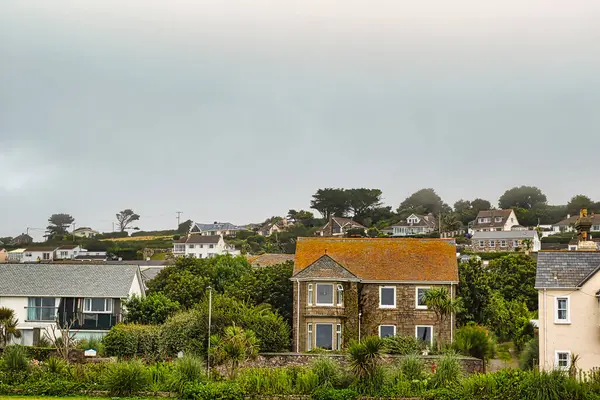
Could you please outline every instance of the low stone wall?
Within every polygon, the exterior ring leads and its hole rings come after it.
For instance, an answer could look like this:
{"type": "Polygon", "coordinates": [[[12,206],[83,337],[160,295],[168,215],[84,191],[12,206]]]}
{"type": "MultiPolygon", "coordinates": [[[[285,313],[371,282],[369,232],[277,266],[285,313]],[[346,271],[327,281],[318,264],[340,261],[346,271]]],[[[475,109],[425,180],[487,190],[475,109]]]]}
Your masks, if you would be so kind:
{"type": "MultiPolygon", "coordinates": [[[[345,355],[337,354],[315,354],[293,353],[261,353],[256,359],[245,364],[248,367],[273,367],[296,366],[307,366],[315,359],[319,357],[329,357],[338,361],[341,365],[346,366],[348,361],[345,355]]],[[[459,356],[458,359],[465,373],[468,374],[479,373],[484,371],[483,361],[476,358],[459,356]]],[[[432,368],[442,356],[421,356],[427,368],[432,368]]],[[[383,364],[388,365],[399,362],[404,356],[384,355],[382,358],[383,364]]]]}

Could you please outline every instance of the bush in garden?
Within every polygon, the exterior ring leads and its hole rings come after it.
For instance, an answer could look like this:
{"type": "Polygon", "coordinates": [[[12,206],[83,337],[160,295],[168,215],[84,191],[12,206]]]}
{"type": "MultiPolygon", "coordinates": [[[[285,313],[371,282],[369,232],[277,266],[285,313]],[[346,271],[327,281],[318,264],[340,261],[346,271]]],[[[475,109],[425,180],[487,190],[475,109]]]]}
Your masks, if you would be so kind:
{"type": "Polygon", "coordinates": [[[248,368],[241,371],[237,380],[246,395],[281,395],[294,393],[293,378],[293,374],[291,370],[287,368],[248,368]]]}
{"type": "Polygon", "coordinates": [[[534,338],[527,343],[521,353],[520,358],[520,368],[524,370],[530,370],[535,368],[539,363],[539,338],[534,338]]]}
{"type": "Polygon", "coordinates": [[[59,375],[66,371],[67,369],[67,363],[62,359],[55,357],[51,357],[43,364],[47,372],[48,372],[52,374],[59,375]]]}
{"type": "Polygon", "coordinates": [[[297,391],[301,394],[307,395],[311,393],[318,388],[319,384],[319,376],[314,372],[310,369],[305,369],[297,374],[296,379],[296,387],[297,391]]]}
{"type": "Polygon", "coordinates": [[[5,371],[12,373],[25,372],[29,370],[29,363],[28,354],[24,346],[17,345],[12,345],[6,347],[3,354],[3,361],[2,366],[5,371]]]}
{"type": "Polygon", "coordinates": [[[422,341],[413,336],[402,336],[391,336],[384,339],[385,347],[388,354],[398,355],[402,355],[417,354],[422,352],[426,348],[426,344],[422,341]]]}
{"type": "Polygon", "coordinates": [[[406,379],[410,381],[423,379],[425,372],[425,368],[423,360],[419,356],[415,354],[411,354],[404,357],[400,362],[400,368],[402,372],[406,379]]]}
{"type": "Polygon", "coordinates": [[[123,396],[141,392],[149,386],[149,377],[147,369],[141,361],[137,360],[113,363],[109,365],[104,373],[103,380],[104,385],[111,395],[123,396]]]}
{"type": "Polygon", "coordinates": [[[209,382],[211,383],[203,384],[199,383],[186,385],[182,394],[181,398],[185,400],[244,400],[244,392],[238,384],[234,382],[209,382]]]}
{"type": "Polygon", "coordinates": [[[126,324],[116,324],[103,339],[104,351],[107,356],[116,356],[120,358],[142,357],[147,359],[154,360],[158,359],[160,355],[159,341],[160,335],[160,328],[150,325],[126,324]]]}
{"type": "Polygon", "coordinates": [[[126,316],[126,322],[130,323],[147,324],[161,324],[165,322],[168,317],[172,315],[180,309],[180,304],[176,301],[170,299],[162,293],[154,293],[144,297],[134,296],[125,301],[124,305],[127,311],[126,316]]]}
{"type": "Polygon", "coordinates": [[[310,368],[313,373],[318,377],[317,385],[321,387],[326,387],[337,388],[341,380],[342,371],[340,365],[335,360],[330,357],[319,357],[313,361],[310,368]]]}
{"type": "Polygon", "coordinates": [[[495,340],[493,336],[487,328],[471,323],[458,329],[456,333],[453,348],[461,354],[481,359],[485,362],[494,357],[496,350],[495,340]]]}
{"type": "Polygon", "coordinates": [[[186,383],[202,382],[206,381],[205,369],[205,364],[201,358],[189,355],[183,357],[176,360],[170,387],[174,390],[181,393],[186,383]]]}
{"type": "Polygon", "coordinates": [[[448,353],[439,359],[435,372],[431,379],[431,383],[434,388],[451,388],[457,386],[462,375],[462,372],[460,364],[456,356],[452,353],[448,353]]]}

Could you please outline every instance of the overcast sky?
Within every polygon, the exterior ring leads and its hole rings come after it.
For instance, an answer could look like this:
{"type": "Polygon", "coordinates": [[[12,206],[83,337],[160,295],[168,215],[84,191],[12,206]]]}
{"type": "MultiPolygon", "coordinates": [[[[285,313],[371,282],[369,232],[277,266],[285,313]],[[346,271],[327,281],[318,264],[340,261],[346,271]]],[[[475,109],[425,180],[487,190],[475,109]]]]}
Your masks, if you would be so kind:
{"type": "Polygon", "coordinates": [[[598,0],[423,0],[419,1],[285,0],[95,1],[69,0],[3,0],[0,6],[0,236],[17,235],[27,227],[44,228],[50,213],[72,213],[78,225],[109,232],[117,210],[132,208],[141,215],[140,229],[167,229],[176,225],[175,212],[181,210],[183,219],[245,223],[285,214],[289,208],[308,208],[311,196],[319,187],[370,187],[383,189],[386,203],[395,207],[413,191],[433,186],[447,203],[481,196],[495,203],[506,188],[528,183],[539,186],[553,203],[564,203],[574,194],[583,192],[600,201],[598,144],[600,137],[600,4],[598,0]]]}

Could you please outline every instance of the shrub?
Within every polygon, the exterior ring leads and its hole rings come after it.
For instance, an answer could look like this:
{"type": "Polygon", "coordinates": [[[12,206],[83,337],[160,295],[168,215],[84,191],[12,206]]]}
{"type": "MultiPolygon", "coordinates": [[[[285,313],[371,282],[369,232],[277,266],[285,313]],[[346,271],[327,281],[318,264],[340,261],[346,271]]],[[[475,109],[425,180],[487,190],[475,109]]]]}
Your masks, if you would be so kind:
{"type": "Polygon", "coordinates": [[[534,338],[527,343],[524,348],[520,356],[520,368],[524,370],[529,370],[534,369],[538,365],[539,359],[539,342],[538,338],[534,338]]]}
{"type": "Polygon", "coordinates": [[[293,377],[291,371],[286,368],[249,368],[242,371],[238,380],[246,395],[281,395],[293,393],[293,377]]]}
{"type": "Polygon", "coordinates": [[[424,342],[420,340],[413,336],[390,336],[385,339],[384,342],[387,354],[401,355],[416,354],[422,352],[426,346],[424,342]]]}
{"type": "Polygon", "coordinates": [[[404,376],[410,381],[423,379],[425,369],[423,360],[415,354],[409,355],[403,358],[400,363],[400,368],[404,376]]]}
{"type": "Polygon", "coordinates": [[[317,385],[321,387],[328,387],[333,388],[338,387],[341,379],[341,372],[340,365],[333,359],[329,357],[319,357],[311,363],[311,370],[317,377],[317,385]]]}
{"type": "Polygon", "coordinates": [[[462,327],[457,330],[453,347],[460,353],[464,355],[479,358],[485,361],[494,357],[496,351],[495,346],[495,341],[491,333],[485,327],[474,324],[469,324],[463,327],[462,327]]]}
{"type": "Polygon", "coordinates": [[[28,355],[26,350],[23,346],[17,345],[6,346],[6,349],[4,350],[3,359],[3,363],[2,365],[4,370],[11,373],[14,373],[26,371],[29,369],[29,364],[28,355]]]}
{"type": "Polygon", "coordinates": [[[125,324],[116,324],[103,339],[104,349],[107,356],[116,356],[120,358],[142,357],[148,359],[155,360],[159,358],[160,352],[159,345],[160,331],[158,327],[149,325],[125,324]]]}
{"type": "Polygon", "coordinates": [[[204,372],[205,368],[205,365],[201,359],[194,356],[187,355],[175,361],[175,367],[171,384],[171,389],[181,393],[186,383],[203,382],[207,379],[204,372]]]}
{"type": "Polygon", "coordinates": [[[125,395],[129,395],[140,392],[148,387],[149,381],[148,371],[142,362],[137,360],[114,363],[108,366],[105,372],[103,381],[106,388],[111,394],[120,396],[125,395]]]}
{"type": "Polygon", "coordinates": [[[244,394],[238,383],[226,382],[210,382],[212,383],[202,384],[199,383],[186,385],[181,398],[191,400],[244,400],[244,394]]]}
{"type": "Polygon", "coordinates": [[[462,374],[461,366],[457,358],[454,354],[448,353],[440,358],[431,381],[431,383],[434,388],[448,388],[455,387],[458,383],[462,374]]]}
{"type": "Polygon", "coordinates": [[[311,369],[307,369],[298,373],[296,380],[296,388],[299,393],[307,395],[312,393],[319,385],[319,378],[316,373],[314,373],[311,369]]]}
{"type": "Polygon", "coordinates": [[[57,374],[57,375],[61,374],[65,371],[67,367],[67,363],[62,359],[55,357],[50,357],[44,364],[45,370],[52,374],[57,374]]]}
{"type": "Polygon", "coordinates": [[[161,324],[165,322],[168,317],[172,315],[180,309],[180,304],[176,301],[170,299],[162,293],[154,293],[142,298],[140,297],[134,296],[124,302],[124,304],[127,310],[126,317],[127,323],[150,324],[161,324]]]}
{"type": "Polygon", "coordinates": [[[311,397],[315,400],[354,400],[358,398],[359,394],[355,390],[351,389],[340,389],[338,390],[330,388],[322,388],[315,390],[311,397]]]}
{"type": "Polygon", "coordinates": [[[44,361],[49,359],[56,351],[54,347],[26,346],[25,351],[27,352],[28,358],[33,359],[40,361],[44,361]]]}

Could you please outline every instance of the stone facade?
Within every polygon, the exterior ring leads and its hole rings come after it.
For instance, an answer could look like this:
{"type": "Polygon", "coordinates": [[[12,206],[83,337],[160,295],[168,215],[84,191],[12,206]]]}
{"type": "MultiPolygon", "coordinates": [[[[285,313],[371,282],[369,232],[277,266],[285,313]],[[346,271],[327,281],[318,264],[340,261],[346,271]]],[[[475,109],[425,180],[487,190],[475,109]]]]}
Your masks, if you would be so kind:
{"type": "Polygon", "coordinates": [[[514,239],[496,239],[492,240],[488,239],[476,240],[474,238],[472,245],[473,251],[478,252],[507,252],[524,251],[526,246],[522,242],[522,240],[514,239]]]}
{"type": "MultiPolygon", "coordinates": [[[[416,303],[417,287],[436,287],[431,285],[397,284],[385,284],[384,287],[396,287],[396,308],[380,308],[379,303],[380,284],[337,281],[334,278],[328,281],[319,280],[311,281],[294,281],[294,313],[293,350],[299,352],[308,351],[309,324],[312,324],[312,348],[316,347],[316,336],[315,327],[317,323],[332,324],[334,336],[333,341],[333,349],[343,348],[352,340],[359,339],[359,324],[360,326],[360,337],[373,336],[379,335],[379,325],[395,325],[396,335],[415,336],[417,326],[432,327],[432,339],[447,342],[451,340],[453,318],[447,318],[441,327],[434,312],[426,309],[418,308],[416,303]],[[334,306],[316,306],[316,290],[317,284],[332,284],[334,289],[334,306]],[[338,284],[343,286],[343,305],[338,305],[336,299],[336,288],[338,284]],[[338,347],[336,330],[337,325],[341,325],[342,339],[338,347]],[[312,287],[313,305],[308,305],[309,287],[312,287]]],[[[449,292],[453,293],[454,287],[445,285],[449,292]]]]}

